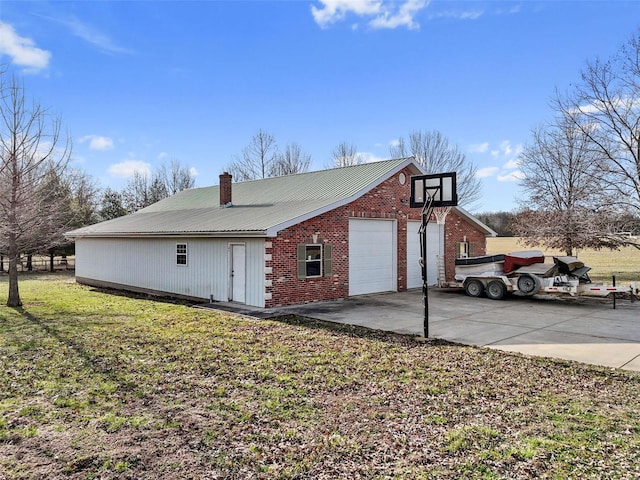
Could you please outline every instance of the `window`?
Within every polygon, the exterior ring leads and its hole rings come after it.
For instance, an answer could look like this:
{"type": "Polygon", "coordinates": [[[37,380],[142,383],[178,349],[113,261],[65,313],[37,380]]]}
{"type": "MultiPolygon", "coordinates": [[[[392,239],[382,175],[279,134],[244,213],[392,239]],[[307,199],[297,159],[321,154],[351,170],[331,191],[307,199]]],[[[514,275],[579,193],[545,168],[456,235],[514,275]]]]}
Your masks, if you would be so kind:
{"type": "Polygon", "coordinates": [[[456,250],[457,250],[456,254],[456,258],[467,258],[469,255],[469,245],[466,241],[464,242],[459,242],[458,241],[456,250]]]}
{"type": "Polygon", "coordinates": [[[328,244],[299,244],[297,248],[297,261],[298,267],[297,271],[299,279],[309,278],[326,277],[332,275],[332,260],[331,256],[332,250],[332,245],[328,244]]]}
{"type": "Polygon", "coordinates": [[[321,276],[322,272],[322,249],[321,245],[306,245],[305,250],[305,263],[306,261],[305,276],[308,277],[316,277],[321,276]]]}
{"type": "Polygon", "coordinates": [[[475,247],[474,243],[463,241],[465,242],[458,242],[456,245],[456,258],[466,258],[474,256],[475,247]]]}
{"type": "Polygon", "coordinates": [[[182,266],[186,266],[187,264],[187,244],[185,243],[179,243],[181,244],[176,244],[176,264],[182,266]]]}

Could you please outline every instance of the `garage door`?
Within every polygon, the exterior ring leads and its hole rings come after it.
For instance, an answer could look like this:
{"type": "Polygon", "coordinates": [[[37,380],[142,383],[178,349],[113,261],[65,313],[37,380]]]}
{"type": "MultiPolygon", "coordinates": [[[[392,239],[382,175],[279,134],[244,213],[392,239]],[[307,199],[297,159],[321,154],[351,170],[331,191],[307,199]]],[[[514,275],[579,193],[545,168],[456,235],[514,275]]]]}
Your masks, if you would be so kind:
{"type": "MultiPolygon", "coordinates": [[[[416,221],[407,221],[407,288],[415,288],[423,286],[421,267],[419,263],[420,255],[420,242],[419,229],[422,222],[416,221]]],[[[439,252],[439,232],[440,228],[438,224],[434,222],[427,225],[427,281],[428,285],[433,285],[437,283],[437,256],[439,252]]]]}
{"type": "Polygon", "coordinates": [[[349,295],[355,295],[397,290],[395,248],[395,222],[387,220],[351,219],[349,223],[349,295]]]}

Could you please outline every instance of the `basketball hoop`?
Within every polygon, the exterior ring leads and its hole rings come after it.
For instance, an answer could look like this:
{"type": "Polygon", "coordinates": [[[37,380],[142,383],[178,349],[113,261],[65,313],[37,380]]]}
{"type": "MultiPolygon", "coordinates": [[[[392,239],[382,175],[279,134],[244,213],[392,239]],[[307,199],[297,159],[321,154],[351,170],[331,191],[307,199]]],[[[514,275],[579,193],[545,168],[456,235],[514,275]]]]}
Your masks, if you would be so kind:
{"type": "Polygon", "coordinates": [[[437,224],[444,224],[447,216],[451,209],[451,207],[437,207],[433,208],[433,210],[434,216],[435,214],[437,224]]]}
{"type": "Polygon", "coordinates": [[[458,202],[457,195],[456,172],[448,172],[448,173],[411,176],[411,188],[410,207],[415,208],[420,208],[429,205],[428,208],[435,207],[457,206],[458,202]]]}
{"type": "Polygon", "coordinates": [[[421,215],[422,221],[420,229],[421,262],[423,283],[424,327],[424,337],[429,338],[429,322],[427,273],[427,227],[431,213],[435,213],[438,225],[443,223],[452,206],[458,205],[456,178],[456,171],[438,174],[411,176],[411,187],[410,208],[422,208],[421,215]]]}

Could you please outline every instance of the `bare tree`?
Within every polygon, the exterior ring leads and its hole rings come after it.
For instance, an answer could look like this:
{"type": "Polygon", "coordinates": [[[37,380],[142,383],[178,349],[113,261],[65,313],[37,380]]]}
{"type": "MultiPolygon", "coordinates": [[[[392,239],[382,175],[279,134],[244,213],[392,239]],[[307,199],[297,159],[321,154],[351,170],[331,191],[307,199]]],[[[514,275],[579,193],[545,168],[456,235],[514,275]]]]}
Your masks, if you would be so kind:
{"type": "Polygon", "coordinates": [[[173,159],[168,167],[164,164],[150,174],[143,172],[134,172],[118,199],[111,191],[104,199],[110,203],[105,211],[108,216],[117,215],[119,208],[118,203],[126,209],[127,213],[133,213],[148,206],[186,189],[191,188],[195,185],[195,178],[187,167],[181,165],[179,161],[173,159]]]}
{"type": "Polygon", "coordinates": [[[291,175],[307,171],[311,162],[311,155],[302,152],[299,146],[295,143],[286,146],[284,152],[280,154],[277,154],[269,172],[269,176],[282,176],[291,175]]]}
{"type": "Polygon", "coordinates": [[[71,199],[71,203],[70,207],[72,214],[72,222],[70,227],[77,228],[95,223],[99,220],[98,213],[101,191],[95,182],[93,178],[84,171],[79,169],[72,169],[69,173],[67,177],[63,179],[68,186],[71,199]]]}
{"type": "Polygon", "coordinates": [[[390,155],[396,158],[413,157],[418,164],[428,173],[441,173],[455,171],[457,175],[457,183],[458,197],[461,205],[469,206],[480,198],[481,188],[480,182],[476,175],[477,170],[474,164],[467,160],[465,156],[456,145],[451,145],[446,137],[437,131],[413,131],[408,138],[408,145],[404,138],[400,138],[397,143],[390,148],[390,155]]]}
{"type": "Polygon", "coordinates": [[[331,153],[333,161],[329,168],[338,167],[337,168],[358,165],[364,163],[365,161],[362,155],[357,152],[357,147],[352,144],[347,144],[346,142],[342,142],[334,148],[331,153]]]}
{"type": "Polygon", "coordinates": [[[22,304],[19,293],[17,266],[21,253],[45,248],[61,239],[61,233],[65,231],[68,218],[68,205],[60,201],[61,191],[51,188],[53,179],[66,170],[71,150],[70,138],[62,139],[60,133],[61,125],[59,119],[53,117],[36,102],[28,105],[23,86],[14,77],[8,83],[3,72],[0,81],[0,238],[9,262],[9,292],[7,306],[16,307],[22,304]]]}
{"type": "Polygon", "coordinates": [[[616,248],[634,243],[629,237],[616,233],[620,226],[599,184],[599,173],[603,168],[604,160],[600,152],[593,150],[589,137],[568,118],[561,113],[554,122],[533,130],[531,143],[526,146],[520,156],[521,169],[524,175],[521,185],[525,196],[520,202],[524,210],[516,215],[512,225],[515,234],[522,237],[525,243],[531,246],[539,245],[562,250],[568,255],[573,255],[578,248],[616,248]]]}
{"type": "Polygon", "coordinates": [[[133,213],[154,203],[153,198],[161,197],[160,196],[157,191],[153,196],[151,192],[152,179],[150,175],[146,173],[136,171],[129,179],[127,184],[122,193],[123,204],[128,213],[133,213]]]}
{"type": "Polygon", "coordinates": [[[596,175],[604,191],[610,194],[610,203],[625,209],[640,213],[640,29],[634,35],[613,57],[605,61],[597,60],[589,63],[581,75],[581,82],[575,86],[574,90],[565,100],[558,95],[557,102],[558,108],[563,111],[591,142],[592,146],[606,161],[605,167],[596,175]]]}
{"type": "Polygon", "coordinates": [[[249,144],[244,148],[240,157],[235,157],[226,170],[231,173],[235,181],[243,181],[267,178],[275,168],[273,166],[277,158],[277,145],[274,137],[270,134],[260,129],[251,140],[249,144]]]}
{"type": "Polygon", "coordinates": [[[195,178],[189,168],[183,165],[176,159],[172,159],[167,167],[164,163],[160,168],[158,174],[164,185],[169,196],[174,195],[181,191],[193,188],[195,185],[195,178]]]}

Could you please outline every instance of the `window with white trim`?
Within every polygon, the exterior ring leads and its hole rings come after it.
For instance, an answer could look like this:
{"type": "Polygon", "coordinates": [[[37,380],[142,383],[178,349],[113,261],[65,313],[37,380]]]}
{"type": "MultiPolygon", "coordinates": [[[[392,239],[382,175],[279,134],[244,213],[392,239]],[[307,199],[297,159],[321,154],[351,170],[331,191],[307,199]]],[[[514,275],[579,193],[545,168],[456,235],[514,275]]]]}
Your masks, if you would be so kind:
{"type": "Polygon", "coordinates": [[[176,245],[176,265],[181,266],[187,266],[187,259],[188,253],[187,244],[185,243],[179,243],[177,244],[176,245]]]}
{"type": "Polygon", "coordinates": [[[332,244],[299,244],[297,248],[297,275],[299,279],[325,277],[332,275],[332,244]]]}
{"type": "Polygon", "coordinates": [[[322,276],[322,246],[318,244],[312,245],[306,245],[305,250],[305,275],[307,278],[312,277],[317,277],[322,276]]]}

